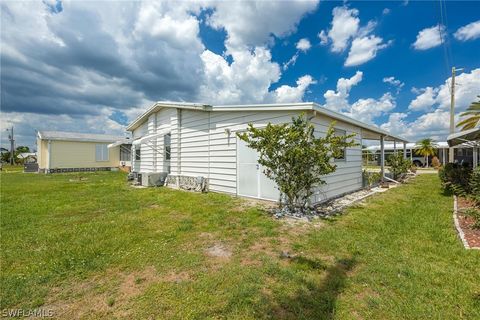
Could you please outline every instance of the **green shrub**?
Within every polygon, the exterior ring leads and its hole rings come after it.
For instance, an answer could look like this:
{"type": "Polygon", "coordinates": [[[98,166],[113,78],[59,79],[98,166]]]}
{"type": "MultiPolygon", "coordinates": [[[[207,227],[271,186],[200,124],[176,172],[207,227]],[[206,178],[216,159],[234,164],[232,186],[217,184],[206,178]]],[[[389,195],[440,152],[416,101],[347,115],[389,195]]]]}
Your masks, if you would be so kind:
{"type": "Polygon", "coordinates": [[[457,195],[465,195],[470,193],[470,178],[472,170],[467,166],[462,165],[455,163],[449,163],[439,170],[439,176],[441,180],[443,188],[452,192],[457,195]]]}
{"type": "Polygon", "coordinates": [[[475,201],[477,206],[480,206],[480,166],[478,167],[472,171],[470,178],[469,185],[470,192],[471,194],[471,198],[475,201]]]}
{"type": "Polygon", "coordinates": [[[471,226],[475,229],[480,229],[480,210],[476,208],[469,208],[463,212],[464,215],[472,217],[474,220],[474,224],[471,226]]]}
{"type": "Polygon", "coordinates": [[[386,164],[390,166],[389,170],[392,174],[394,180],[396,180],[403,174],[408,172],[412,165],[411,161],[408,159],[404,158],[403,154],[399,153],[398,153],[391,155],[388,160],[386,164]]]}
{"type": "Polygon", "coordinates": [[[381,180],[381,173],[379,172],[371,172],[364,170],[363,169],[364,186],[368,187],[369,189],[371,188],[381,180]]]}

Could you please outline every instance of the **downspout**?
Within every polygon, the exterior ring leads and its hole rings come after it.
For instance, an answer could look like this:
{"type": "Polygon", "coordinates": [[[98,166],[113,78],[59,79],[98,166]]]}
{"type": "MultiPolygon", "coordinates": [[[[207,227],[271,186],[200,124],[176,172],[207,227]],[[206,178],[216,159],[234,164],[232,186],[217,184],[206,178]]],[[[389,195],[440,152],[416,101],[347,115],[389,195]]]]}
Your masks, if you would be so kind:
{"type": "Polygon", "coordinates": [[[182,117],[182,110],[181,108],[177,108],[177,180],[176,178],[177,188],[181,187],[180,186],[181,164],[181,137],[182,117]]]}
{"type": "Polygon", "coordinates": [[[210,169],[211,165],[210,156],[210,151],[211,145],[210,147],[211,137],[211,111],[207,111],[208,113],[208,172],[207,177],[208,175],[208,181],[210,181],[210,169]]]}
{"type": "MultiPolygon", "coordinates": [[[[157,150],[156,150],[158,146],[158,137],[155,138],[155,139],[153,151],[154,151],[153,164],[153,172],[157,172],[157,168],[158,162],[157,160],[158,154],[157,150]]],[[[158,124],[157,120],[158,112],[155,113],[154,132],[155,134],[158,133],[158,124]]]]}

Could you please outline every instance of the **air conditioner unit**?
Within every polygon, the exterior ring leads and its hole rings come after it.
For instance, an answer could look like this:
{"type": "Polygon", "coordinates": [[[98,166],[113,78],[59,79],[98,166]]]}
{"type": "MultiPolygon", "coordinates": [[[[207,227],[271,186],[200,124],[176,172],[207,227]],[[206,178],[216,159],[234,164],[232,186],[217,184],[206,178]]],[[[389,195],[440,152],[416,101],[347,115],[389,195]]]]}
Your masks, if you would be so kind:
{"type": "Polygon", "coordinates": [[[142,186],[163,186],[165,182],[167,175],[167,173],[162,172],[158,172],[156,173],[142,173],[140,179],[139,177],[138,181],[142,180],[141,181],[142,186]]]}

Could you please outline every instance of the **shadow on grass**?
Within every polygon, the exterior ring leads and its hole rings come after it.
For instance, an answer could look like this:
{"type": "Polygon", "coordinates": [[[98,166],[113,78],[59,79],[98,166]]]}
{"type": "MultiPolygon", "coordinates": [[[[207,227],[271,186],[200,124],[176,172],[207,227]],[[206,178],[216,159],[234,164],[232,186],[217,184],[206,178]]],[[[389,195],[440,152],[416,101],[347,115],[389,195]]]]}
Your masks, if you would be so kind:
{"type": "Polygon", "coordinates": [[[353,269],[356,264],[355,257],[339,260],[332,266],[325,268],[323,263],[316,261],[311,261],[307,258],[295,258],[294,262],[299,262],[310,266],[315,269],[324,269],[326,274],[324,278],[320,282],[303,277],[299,278],[301,288],[293,295],[274,295],[267,299],[267,306],[263,306],[272,319],[334,319],[336,311],[336,304],[338,297],[344,289],[348,273],[353,269]]]}

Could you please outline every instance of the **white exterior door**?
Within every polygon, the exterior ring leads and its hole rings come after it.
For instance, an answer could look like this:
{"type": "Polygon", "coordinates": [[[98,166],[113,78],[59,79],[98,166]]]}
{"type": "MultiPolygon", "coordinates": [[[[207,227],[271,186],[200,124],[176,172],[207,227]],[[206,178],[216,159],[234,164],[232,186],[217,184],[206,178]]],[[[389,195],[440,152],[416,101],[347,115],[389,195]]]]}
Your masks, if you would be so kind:
{"type": "Polygon", "coordinates": [[[237,195],[276,201],[279,199],[279,192],[274,182],[263,174],[263,167],[258,162],[258,153],[254,150],[248,147],[244,141],[237,138],[237,195]]]}

